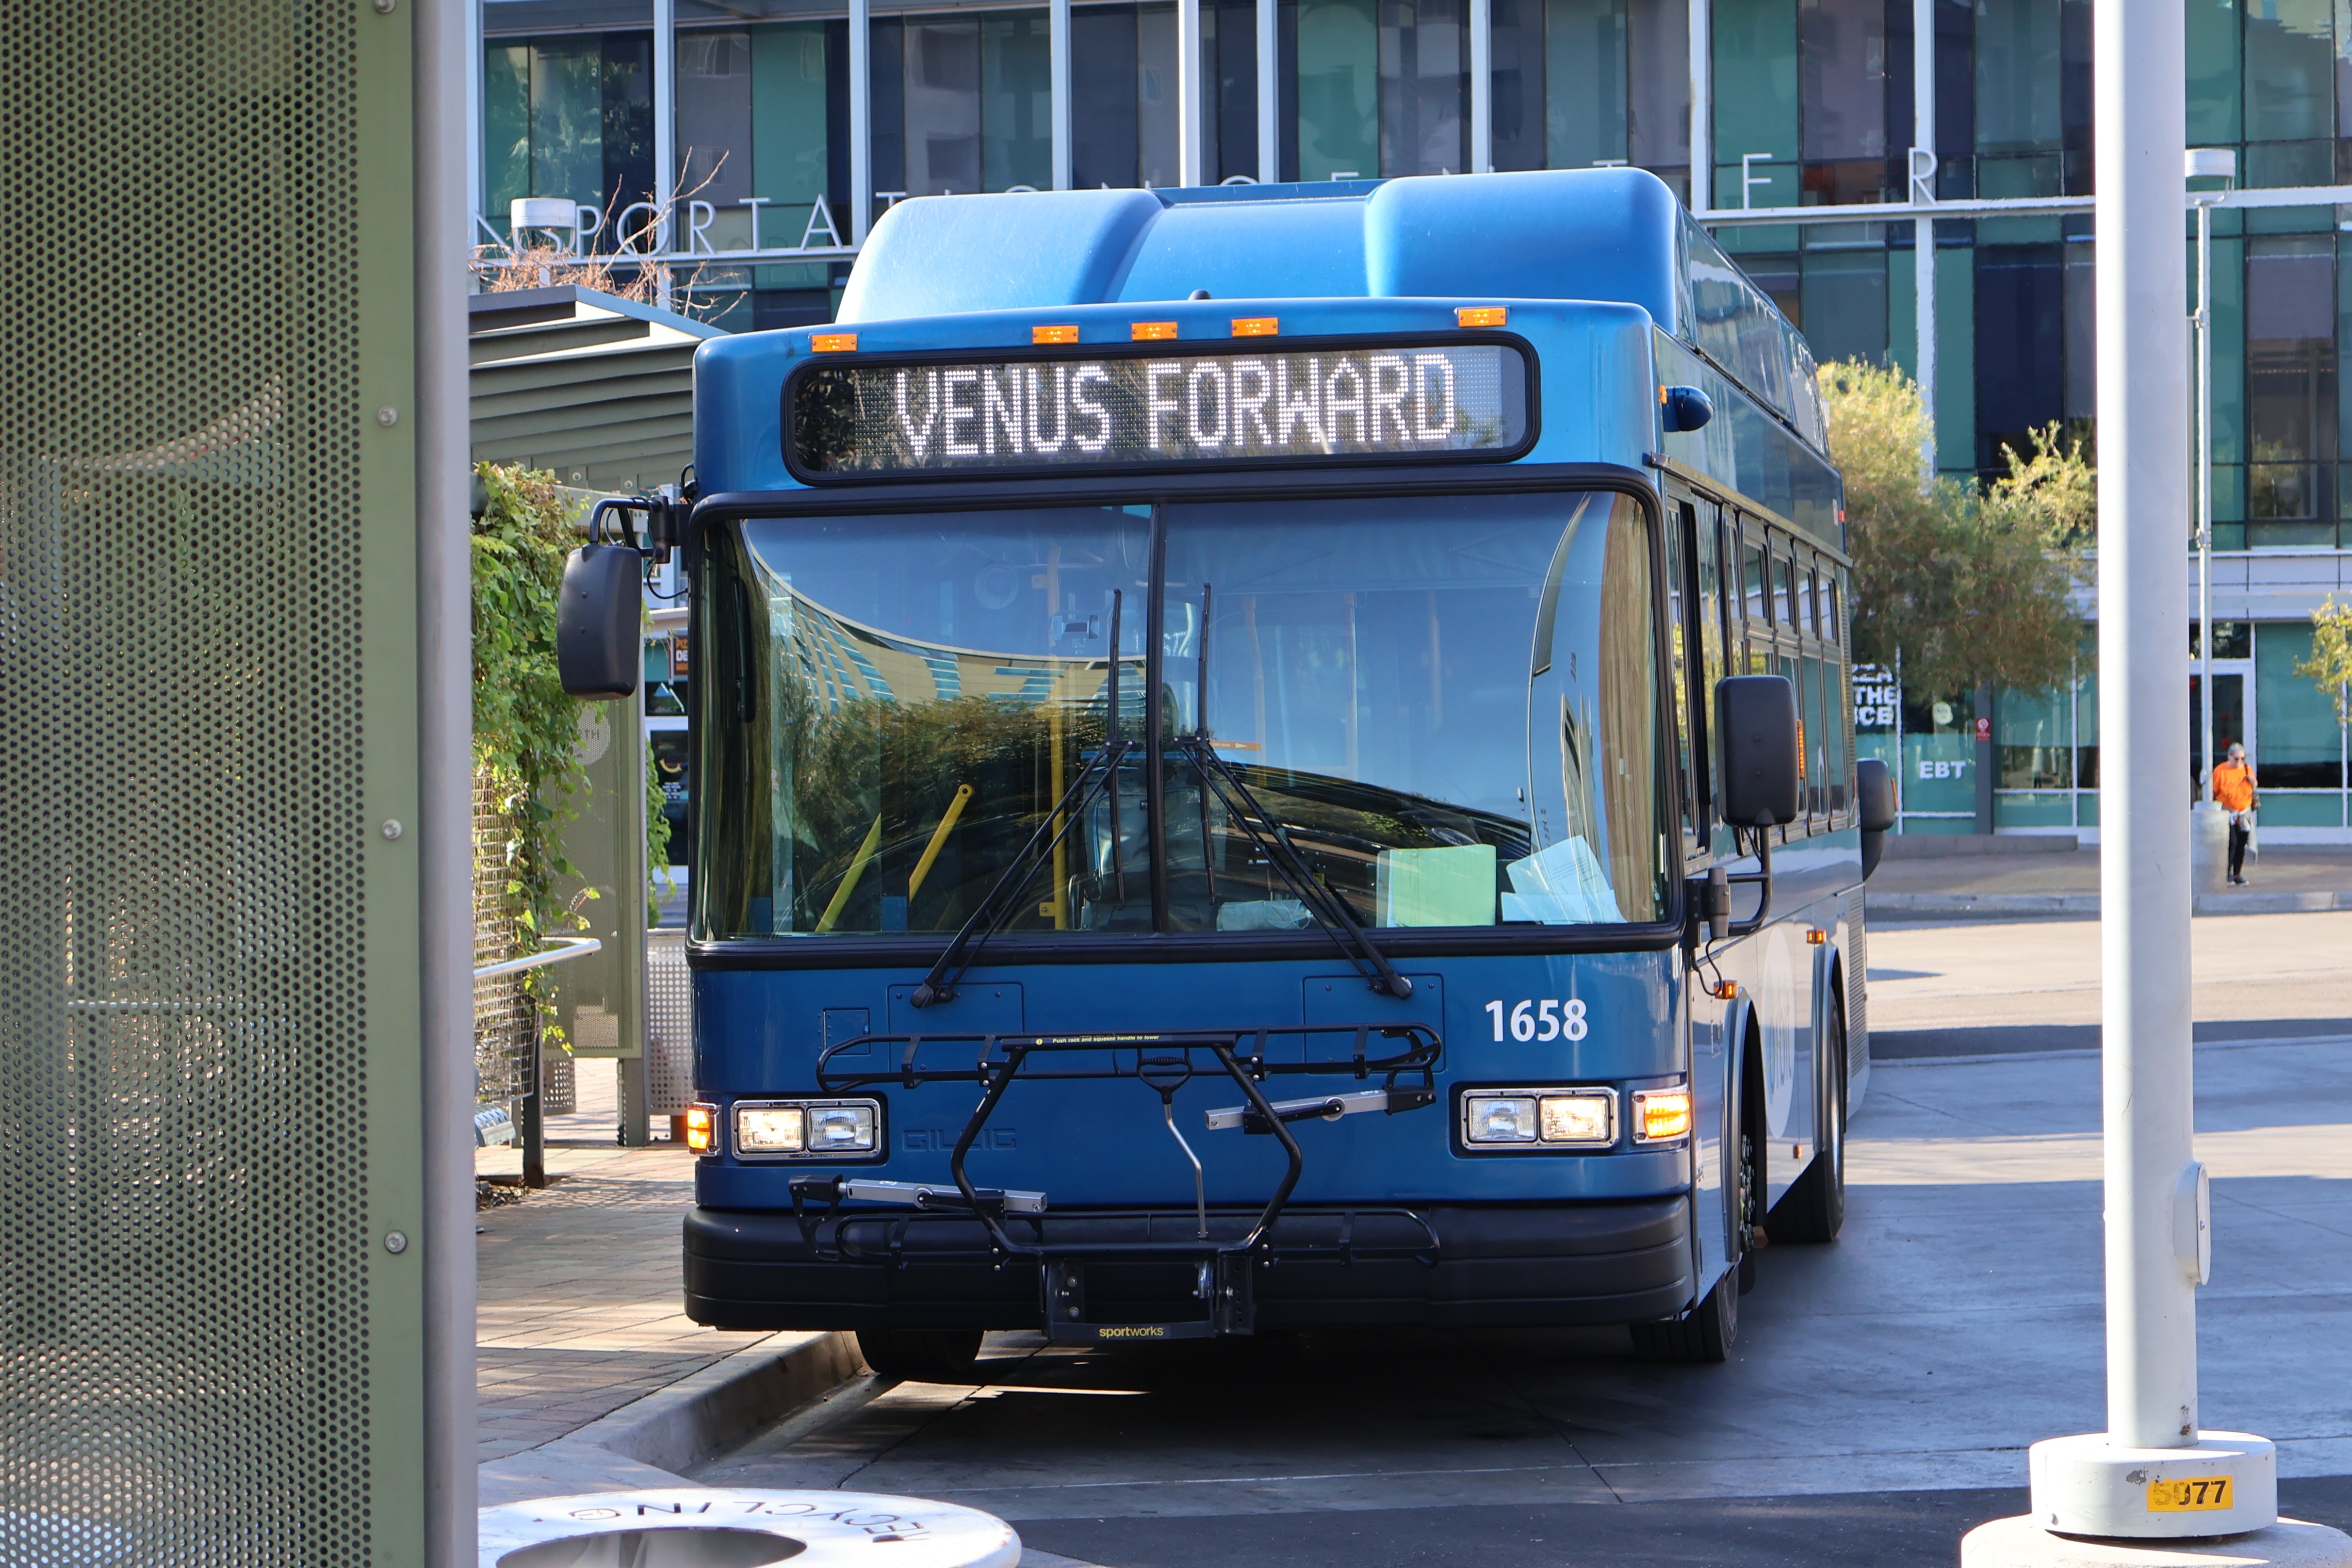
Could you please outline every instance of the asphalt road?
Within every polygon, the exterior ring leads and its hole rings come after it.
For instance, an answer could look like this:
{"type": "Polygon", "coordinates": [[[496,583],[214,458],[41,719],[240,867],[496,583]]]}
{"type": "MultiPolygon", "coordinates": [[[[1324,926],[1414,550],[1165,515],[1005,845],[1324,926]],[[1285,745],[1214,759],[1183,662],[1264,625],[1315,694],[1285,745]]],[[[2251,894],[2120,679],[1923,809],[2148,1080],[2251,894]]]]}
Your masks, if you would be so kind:
{"type": "MultiPolygon", "coordinates": [[[[698,1471],[707,1484],[845,1487],[968,1502],[1013,1520],[1031,1548],[1113,1568],[1190,1568],[1191,1564],[1949,1563],[1967,1528],[2023,1509],[2024,1446],[2037,1438],[2103,1426],[2097,1059],[2059,1033],[2059,1048],[1912,1057],[1881,1064],[1853,1121],[1847,1230],[1836,1245],[1768,1248],[1730,1364],[1664,1368],[1633,1361],[1622,1330],[1484,1334],[1350,1333],[1071,1352],[1031,1336],[992,1336],[981,1387],[854,1383],[698,1471]]],[[[2282,1043],[2212,1042],[2198,1048],[2200,1152],[2214,1173],[2215,1276],[2200,1302],[2202,1423],[2277,1439],[2288,1512],[2352,1529],[2352,1365],[2341,1350],[2352,1285],[2352,1023],[2325,1033],[2325,1012],[2352,1012],[2334,916],[2269,933],[2263,961],[2295,998],[2282,1043]]],[[[1952,1006],[1895,993],[1890,1010],[1915,1027],[2033,1027],[2030,994],[2047,987],[2058,1026],[2080,1023],[2081,975],[2046,952],[2051,925],[1874,932],[1871,966],[1934,979],[1952,1006]]]]}

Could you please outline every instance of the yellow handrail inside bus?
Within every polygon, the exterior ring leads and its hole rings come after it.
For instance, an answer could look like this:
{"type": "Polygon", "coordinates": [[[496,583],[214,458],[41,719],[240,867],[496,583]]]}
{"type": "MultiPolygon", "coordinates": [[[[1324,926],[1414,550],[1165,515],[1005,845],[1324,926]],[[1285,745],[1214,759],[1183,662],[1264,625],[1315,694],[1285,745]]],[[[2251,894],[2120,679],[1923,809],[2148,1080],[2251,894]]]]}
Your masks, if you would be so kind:
{"type": "Polygon", "coordinates": [[[970,784],[961,784],[947,808],[909,878],[907,896],[910,902],[921,886],[950,832],[974,792],[970,784]]]}
{"type": "Polygon", "coordinates": [[[854,892],[865,870],[877,853],[882,831],[882,816],[878,815],[815,928],[817,933],[829,931],[854,892]]]}

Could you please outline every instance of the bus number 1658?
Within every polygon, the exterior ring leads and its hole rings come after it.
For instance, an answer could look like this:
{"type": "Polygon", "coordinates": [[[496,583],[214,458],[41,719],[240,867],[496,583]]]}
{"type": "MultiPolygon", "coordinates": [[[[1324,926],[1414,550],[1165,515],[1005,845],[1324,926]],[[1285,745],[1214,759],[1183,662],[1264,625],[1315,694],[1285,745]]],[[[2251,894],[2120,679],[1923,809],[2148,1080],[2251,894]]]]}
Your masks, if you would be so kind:
{"type": "MultiPolygon", "coordinates": [[[[1509,1037],[1517,1041],[1548,1041],[1563,1037],[1571,1042],[1582,1040],[1587,1036],[1586,1005],[1582,1000],[1572,998],[1561,1003],[1549,999],[1520,1001],[1507,1010],[1509,1037]]],[[[1506,1003],[1495,999],[1484,1005],[1493,1019],[1493,1040],[1499,1042],[1506,1038],[1506,1003]]]]}

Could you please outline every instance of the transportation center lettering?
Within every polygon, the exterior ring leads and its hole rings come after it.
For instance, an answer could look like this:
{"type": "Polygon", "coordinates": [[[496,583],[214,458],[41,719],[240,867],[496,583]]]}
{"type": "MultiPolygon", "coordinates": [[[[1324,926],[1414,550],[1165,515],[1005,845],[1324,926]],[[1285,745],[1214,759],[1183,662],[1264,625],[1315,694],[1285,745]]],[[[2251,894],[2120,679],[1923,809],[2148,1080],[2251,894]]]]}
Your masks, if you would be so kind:
{"type": "Polygon", "coordinates": [[[1186,467],[1217,462],[1513,453],[1528,439],[1526,360],[1520,351],[1498,343],[1240,353],[898,365],[819,364],[793,381],[788,458],[803,472],[829,477],[869,477],[1067,467],[1186,467]]]}

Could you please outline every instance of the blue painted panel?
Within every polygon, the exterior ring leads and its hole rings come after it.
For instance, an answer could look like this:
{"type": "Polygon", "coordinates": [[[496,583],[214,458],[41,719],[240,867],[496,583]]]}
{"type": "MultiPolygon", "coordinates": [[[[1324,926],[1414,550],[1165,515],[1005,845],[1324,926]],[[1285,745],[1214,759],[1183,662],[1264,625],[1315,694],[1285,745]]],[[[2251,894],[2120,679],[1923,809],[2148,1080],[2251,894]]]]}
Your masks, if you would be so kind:
{"type": "MultiPolygon", "coordinates": [[[[1297,1202],[1573,1199],[1668,1194],[1689,1189],[1691,1155],[1686,1149],[1583,1156],[1464,1156],[1452,1150],[1450,1086],[1469,1083],[1634,1082],[1667,1079],[1689,1069],[1680,1036],[1677,953],[1415,961],[1407,967],[1440,982],[1446,1045],[1436,1108],[1307,1124],[1297,1131],[1307,1163],[1297,1202]],[[1487,1004],[1549,998],[1583,1000],[1590,1030],[1581,1041],[1496,1041],[1487,1004]]],[[[1027,1027],[1043,1033],[1234,1026],[1300,1022],[1312,987],[1317,1017],[1379,1023],[1426,1014],[1426,1000],[1399,1004],[1353,982],[1322,994],[1334,968],[1328,959],[1270,963],[1034,966],[988,971],[968,985],[1020,984],[1027,1027]]],[[[1088,1205],[1189,1204],[1191,1171],[1161,1124],[1156,1094],[1132,1079],[1015,1085],[991,1126],[1005,1131],[971,1166],[976,1181],[1077,1194],[1088,1205]]],[[[849,1006],[884,1010],[887,996],[920,978],[909,970],[697,973],[698,1091],[722,1098],[811,1090],[824,1012],[849,1006]]],[[[948,1148],[973,1102],[969,1084],[887,1085],[866,1090],[887,1102],[891,1153],[866,1169],[898,1179],[944,1180],[948,1148]]],[[[1280,1173],[1279,1149],[1270,1139],[1201,1131],[1206,1110],[1241,1102],[1229,1079],[1201,1077],[1177,1093],[1177,1119],[1207,1166],[1213,1202],[1263,1202],[1280,1173]]],[[[699,1201],[716,1206],[787,1207],[790,1174],[809,1165],[743,1165],[707,1159],[698,1170],[699,1201]]],[[[1340,1075],[1278,1080],[1275,1096],[1349,1087],[1340,1075]]],[[[925,1028],[956,1028],[952,1003],[924,1018],[925,1028]]],[[[950,1043],[924,1059],[958,1063],[970,1050],[950,1043]]],[[[1000,1022],[975,1015],[974,1028],[1000,1022]]]]}

